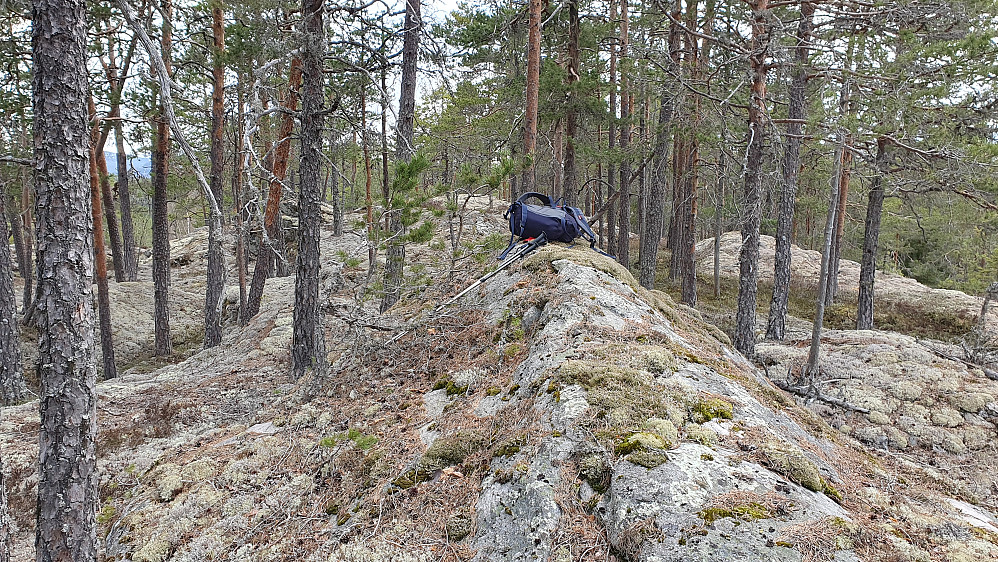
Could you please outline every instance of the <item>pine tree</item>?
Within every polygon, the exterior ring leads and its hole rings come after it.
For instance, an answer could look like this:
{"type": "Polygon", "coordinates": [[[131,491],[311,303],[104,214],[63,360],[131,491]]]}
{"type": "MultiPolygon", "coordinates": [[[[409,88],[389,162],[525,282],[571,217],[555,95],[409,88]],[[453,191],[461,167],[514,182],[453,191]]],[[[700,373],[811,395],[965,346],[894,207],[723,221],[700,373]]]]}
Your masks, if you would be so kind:
{"type": "MultiPolygon", "coordinates": [[[[0,407],[12,405],[20,402],[27,393],[23,374],[19,336],[16,314],[16,299],[14,290],[12,265],[9,252],[4,247],[0,249],[0,276],[0,357],[4,357],[0,364],[0,407]]],[[[5,216],[0,212],[0,240],[6,241],[10,237],[5,216]]],[[[0,204],[6,201],[6,193],[0,192],[0,204]]]]}
{"type": "MultiPolygon", "coordinates": [[[[212,206],[220,209],[224,203],[223,191],[224,145],[223,131],[224,123],[224,72],[223,55],[225,50],[224,21],[220,0],[216,0],[212,6],[212,28],[213,44],[211,124],[209,192],[205,195],[213,199],[212,206]]],[[[221,316],[226,272],[222,244],[221,221],[212,215],[209,219],[209,244],[207,260],[207,275],[205,305],[205,333],[204,348],[216,347],[222,340],[221,316]]]]}
{"type": "Polygon", "coordinates": [[[302,0],[301,10],[303,21],[301,54],[303,71],[301,125],[300,137],[301,141],[300,188],[298,206],[299,231],[295,286],[292,344],[292,371],[295,377],[301,377],[308,371],[320,366],[325,359],[324,335],[321,329],[319,299],[319,200],[321,196],[320,178],[322,138],[321,134],[324,120],[323,59],[325,52],[325,37],[323,21],[324,2],[320,0],[302,0]]]}
{"type": "Polygon", "coordinates": [[[91,289],[94,262],[89,181],[87,105],[89,93],[87,76],[85,2],[78,0],[34,0],[32,13],[36,215],[38,223],[38,286],[40,410],[39,469],[36,545],[38,562],[72,561],[83,562],[97,560],[96,509],[98,501],[95,450],[97,422],[95,381],[93,301],[91,289]]]}
{"type": "MultiPolygon", "coordinates": [[[[415,153],[414,141],[415,97],[419,48],[419,37],[421,26],[420,0],[406,0],[405,26],[403,43],[402,84],[397,124],[396,151],[396,158],[399,163],[410,163],[415,153]]],[[[405,258],[404,225],[400,214],[405,210],[389,205],[390,212],[386,262],[384,280],[384,296],[379,310],[384,313],[400,299],[405,258]]],[[[386,156],[383,177],[387,185],[389,175],[386,156]]],[[[386,189],[386,200],[391,202],[391,196],[386,189]]],[[[383,133],[382,138],[388,136],[383,133]]]]}
{"type": "Polygon", "coordinates": [[[760,233],[763,151],[766,130],[765,101],[766,95],[767,59],[771,27],[769,20],[768,0],[755,0],[749,3],[752,10],[752,39],[749,60],[751,75],[751,100],[749,106],[746,170],[742,206],[742,246],[739,258],[739,287],[736,326],[733,342],[736,349],[749,356],[754,355],[755,341],[756,306],[760,233]]]}

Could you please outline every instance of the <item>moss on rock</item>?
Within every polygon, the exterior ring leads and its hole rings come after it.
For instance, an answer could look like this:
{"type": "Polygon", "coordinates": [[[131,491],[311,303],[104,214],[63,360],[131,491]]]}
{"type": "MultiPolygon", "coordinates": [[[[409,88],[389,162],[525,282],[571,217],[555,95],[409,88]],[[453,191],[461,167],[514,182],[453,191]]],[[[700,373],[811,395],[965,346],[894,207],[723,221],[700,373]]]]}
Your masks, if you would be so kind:
{"type": "Polygon", "coordinates": [[[821,492],[825,490],[825,483],[816,465],[807,458],[802,451],[795,446],[788,443],[774,440],[766,443],[761,447],[761,452],[765,457],[769,468],[796,483],[812,491],[821,492]]]}
{"type": "Polygon", "coordinates": [[[618,455],[627,455],[633,452],[645,450],[652,450],[656,449],[663,450],[667,448],[666,442],[659,436],[653,433],[645,432],[637,432],[629,435],[620,443],[616,446],[615,451],[618,455]]]}
{"type": "Polygon", "coordinates": [[[744,504],[720,507],[709,507],[704,509],[697,513],[698,517],[703,520],[706,525],[710,525],[718,520],[726,518],[732,518],[747,521],[769,518],[773,516],[771,510],[761,503],[753,502],[749,502],[744,504]]]}
{"type": "Polygon", "coordinates": [[[708,396],[701,396],[694,401],[689,405],[690,417],[691,421],[698,423],[702,423],[715,419],[725,419],[729,420],[733,418],[733,404],[718,397],[708,396]]]}
{"type": "Polygon", "coordinates": [[[685,426],[684,430],[686,439],[710,447],[716,446],[719,442],[719,438],[716,432],[699,424],[691,423],[685,426]]]}
{"type": "Polygon", "coordinates": [[[155,484],[159,499],[165,502],[171,501],[183,488],[183,480],[180,467],[172,463],[167,463],[159,466],[158,475],[155,484]]]}
{"type": "Polygon", "coordinates": [[[631,453],[625,459],[634,464],[650,469],[654,468],[668,461],[668,457],[666,453],[661,451],[642,450],[631,453]]]}
{"type": "Polygon", "coordinates": [[[672,421],[656,417],[652,417],[643,425],[644,429],[660,437],[663,441],[666,449],[672,448],[679,441],[679,433],[672,421]]]}
{"type": "Polygon", "coordinates": [[[484,446],[485,440],[483,436],[476,432],[468,431],[460,431],[454,434],[441,437],[432,443],[420,461],[419,468],[425,471],[433,471],[462,462],[471,454],[479,450],[484,446]]]}
{"type": "Polygon", "coordinates": [[[132,555],[131,562],[164,562],[169,556],[173,546],[167,541],[159,539],[153,539],[142,547],[132,555]]]}

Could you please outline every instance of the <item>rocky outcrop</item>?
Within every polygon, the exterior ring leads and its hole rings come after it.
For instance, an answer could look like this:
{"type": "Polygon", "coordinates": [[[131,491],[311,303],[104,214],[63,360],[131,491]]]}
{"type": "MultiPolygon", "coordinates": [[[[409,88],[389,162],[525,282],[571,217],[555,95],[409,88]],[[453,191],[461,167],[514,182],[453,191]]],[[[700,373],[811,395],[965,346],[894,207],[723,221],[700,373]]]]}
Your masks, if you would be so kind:
{"type": "MultiPolygon", "coordinates": [[[[441,282],[401,307],[394,318],[377,318],[360,297],[367,273],[354,240],[323,242],[328,293],[326,324],[331,373],[322,379],[292,382],[287,373],[292,281],[270,281],[262,312],[244,328],[231,328],[222,347],[196,353],[183,362],[100,385],[101,538],[108,560],[189,561],[212,559],[349,561],[498,560],[795,560],[990,560],[998,556],[998,524],[985,493],[914,456],[932,439],[920,437],[901,453],[853,439],[865,425],[851,417],[829,424],[773,386],[761,371],[732,350],[724,334],[661,292],[643,290],[623,267],[587,249],[549,245],[443,313],[431,313],[434,303],[462,283],[441,282]],[[389,336],[402,319],[413,330],[396,341],[389,336]]],[[[950,366],[961,382],[954,389],[927,375],[939,392],[870,382],[879,395],[863,403],[888,418],[869,417],[868,426],[907,432],[902,420],[916,404],[930,409],[926,425],[960,436],[966,448],[969,429],[990,408],[971,371],[950,366]]],[[[5,466],[14,473],[18,560],[29,560],[37,404],[5,410],[0,429],[5,466]]],[[[880,363],[912,369],[921,358],[903,341],[900,349],[857,347],[855,361],[883,352],[880,363]]],[[[764,348],[773,373],[795,359],[788,351],[764,348]]],[[[439,280],[452,264],[426,262],[439,280]]]]}

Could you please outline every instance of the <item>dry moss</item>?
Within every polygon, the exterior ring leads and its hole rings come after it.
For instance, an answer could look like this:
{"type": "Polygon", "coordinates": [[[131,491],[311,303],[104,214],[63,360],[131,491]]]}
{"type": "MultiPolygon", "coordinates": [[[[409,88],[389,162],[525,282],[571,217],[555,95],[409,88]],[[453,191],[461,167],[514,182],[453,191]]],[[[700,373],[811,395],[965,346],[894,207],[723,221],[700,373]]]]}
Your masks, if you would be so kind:
{"type": "Polygon", "coordinates": [[[654,468],[668,461],[668,457],[666,453],[661,451],[641,450],[630,454],[626,458],[626,460],[634,464],[650,469],[654,468]]]}
{"type": "Polygon", "coordinates": [[[648,419],[655,417],[669,417],[669,402],[663,394],[663,390],[649,373],[634,369],[601,363],[582,360],[573,360],[562,363],[553,377],[566,385],[578,384],[587,390],[587,401],[598,410],[597,415],[606,419],[611,427],[619,431],[624,429],[641,427],[648,419]]]}
{"type": "Polygon", "coordinates": [[[710,447],[717,446],[719,439],[717,433],[710,429],[706,428],[699,424],[691,423],[685,426],[684,430],[686,439],[710,447]]]}
{"type": "Polygon", "coordinates": [[[484,437],[477,432],[467,431],[460,431],[454,434],[441,437],[432,443],[420,461],[419,468],[425,471],[433,471],[461,463],[471,454],[481,449],[485,443],[484,437]]]}
{"type": "Polygon", "coordinates": [[[794,482],[812,491],[821,492],[825,491],[825,481],[821,476],[816,465],[808,459],[802,451],[795,446],[785,442],[773,440],[763,444],[760,450],[766,461],[768,468],[784,476],[794,482]]]}

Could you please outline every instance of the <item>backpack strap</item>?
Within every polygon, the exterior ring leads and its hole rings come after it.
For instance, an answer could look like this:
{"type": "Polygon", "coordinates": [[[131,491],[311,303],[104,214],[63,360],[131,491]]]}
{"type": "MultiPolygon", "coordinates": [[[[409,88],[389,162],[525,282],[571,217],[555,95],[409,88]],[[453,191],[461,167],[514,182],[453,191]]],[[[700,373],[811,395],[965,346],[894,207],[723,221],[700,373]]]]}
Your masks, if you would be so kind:
{"type": "Polygon", "coordinates": [[[516,244],[515,243],[515,235],[511,234],[509,243],[506,249],[498,256],[497,261],[503,261],[516,244]]]}
{"type": "Polygon", "coordinates": [[[585,217],[581,209],[574,207],[566,207],[580,228],[584,232],[583,237],[586,238],[590,241],[590,248],[598,253],[616,260],[616,257],[605,252],[596,247],[597,237],[585,217]]]}
{"type": "Polygon", "coordinates": [[[544,194],[536,192],[527,192],[520,196],[516,201],[518,203],[522,203],[531,198],[535,198],[539,200],[546,206],[550,207],[554,207],[554,204],[550,197],[544,194]]]}

